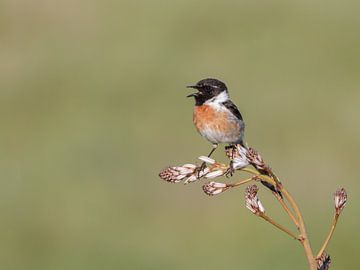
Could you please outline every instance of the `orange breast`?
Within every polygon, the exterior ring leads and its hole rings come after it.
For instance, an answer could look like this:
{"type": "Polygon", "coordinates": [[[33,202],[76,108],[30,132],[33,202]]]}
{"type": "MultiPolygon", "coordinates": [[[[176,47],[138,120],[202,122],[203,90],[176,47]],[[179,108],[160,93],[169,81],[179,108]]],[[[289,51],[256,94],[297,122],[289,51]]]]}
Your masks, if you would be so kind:
{"type": "Polygon", "coordinates": [[[223,133],[235,133],[240,132],[240,128],[239,123],[235,121],[231,121],[229,118],[229,113],[226,111],[218,111],[207,105],[203,105],[201,106],[195,106],[193,114],[193,121],[195,126],[200,133],[205,129],[211,129],[218,132],[223,133]]]}

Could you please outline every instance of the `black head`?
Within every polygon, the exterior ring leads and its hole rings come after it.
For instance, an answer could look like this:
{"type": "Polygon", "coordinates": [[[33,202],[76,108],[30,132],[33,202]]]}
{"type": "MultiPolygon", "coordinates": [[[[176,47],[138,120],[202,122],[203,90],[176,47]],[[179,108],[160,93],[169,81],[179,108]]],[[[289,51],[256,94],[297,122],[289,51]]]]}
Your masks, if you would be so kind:
{"type": "Polygon", "coordinates": [[[201,105],[208,100],[216,96],[225,91],[227,92],[227,88],[225,84],[222,82],[216,79],[211,78],[207,78],[207,79],[200,80],[200,81],[195,84],[197,85],[188,86],[186,87],[196,89],[199,91],[186,96],[189,97],[194,97],[196,102],[196,105],[201,105]]]}

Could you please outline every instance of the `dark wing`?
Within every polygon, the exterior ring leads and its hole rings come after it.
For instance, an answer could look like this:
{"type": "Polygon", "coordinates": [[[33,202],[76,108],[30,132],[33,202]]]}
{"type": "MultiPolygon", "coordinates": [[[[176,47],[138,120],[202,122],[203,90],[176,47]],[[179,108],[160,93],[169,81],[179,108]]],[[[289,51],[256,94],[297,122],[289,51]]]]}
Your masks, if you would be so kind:
{"type": "Polygon", "coordinates": [[[242,116],[235,104],[230,100],[228,100],[222,103],[233,115],[235,115],[239,120],[243,120],[242,116]]]}

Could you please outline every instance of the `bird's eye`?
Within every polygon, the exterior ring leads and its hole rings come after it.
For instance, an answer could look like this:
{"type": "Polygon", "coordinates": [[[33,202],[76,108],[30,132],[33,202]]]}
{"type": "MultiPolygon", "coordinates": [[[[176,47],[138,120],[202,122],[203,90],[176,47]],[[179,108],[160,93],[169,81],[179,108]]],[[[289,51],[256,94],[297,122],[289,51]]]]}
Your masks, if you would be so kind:
{"type": "Polygon", "coordinates": [[[210,91],[211,89],[212,88],[208,85],[205,85],[204,88],[205,90],[210,91]]]}

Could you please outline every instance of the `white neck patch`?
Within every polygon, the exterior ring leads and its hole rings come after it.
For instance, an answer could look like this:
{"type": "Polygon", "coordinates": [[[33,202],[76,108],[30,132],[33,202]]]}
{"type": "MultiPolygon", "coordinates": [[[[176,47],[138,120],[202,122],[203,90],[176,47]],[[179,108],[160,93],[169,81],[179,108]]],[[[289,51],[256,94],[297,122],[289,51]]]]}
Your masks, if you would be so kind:
{"type": "Polygon", "coordinates": [[[229,100],[229,96],[227,92],[228,91],[224,91],[222,92],[216,96],[206,101],[204,104],[208,105],[210,104],[217,105],[222,103],[228,100],[229,100]]]}

